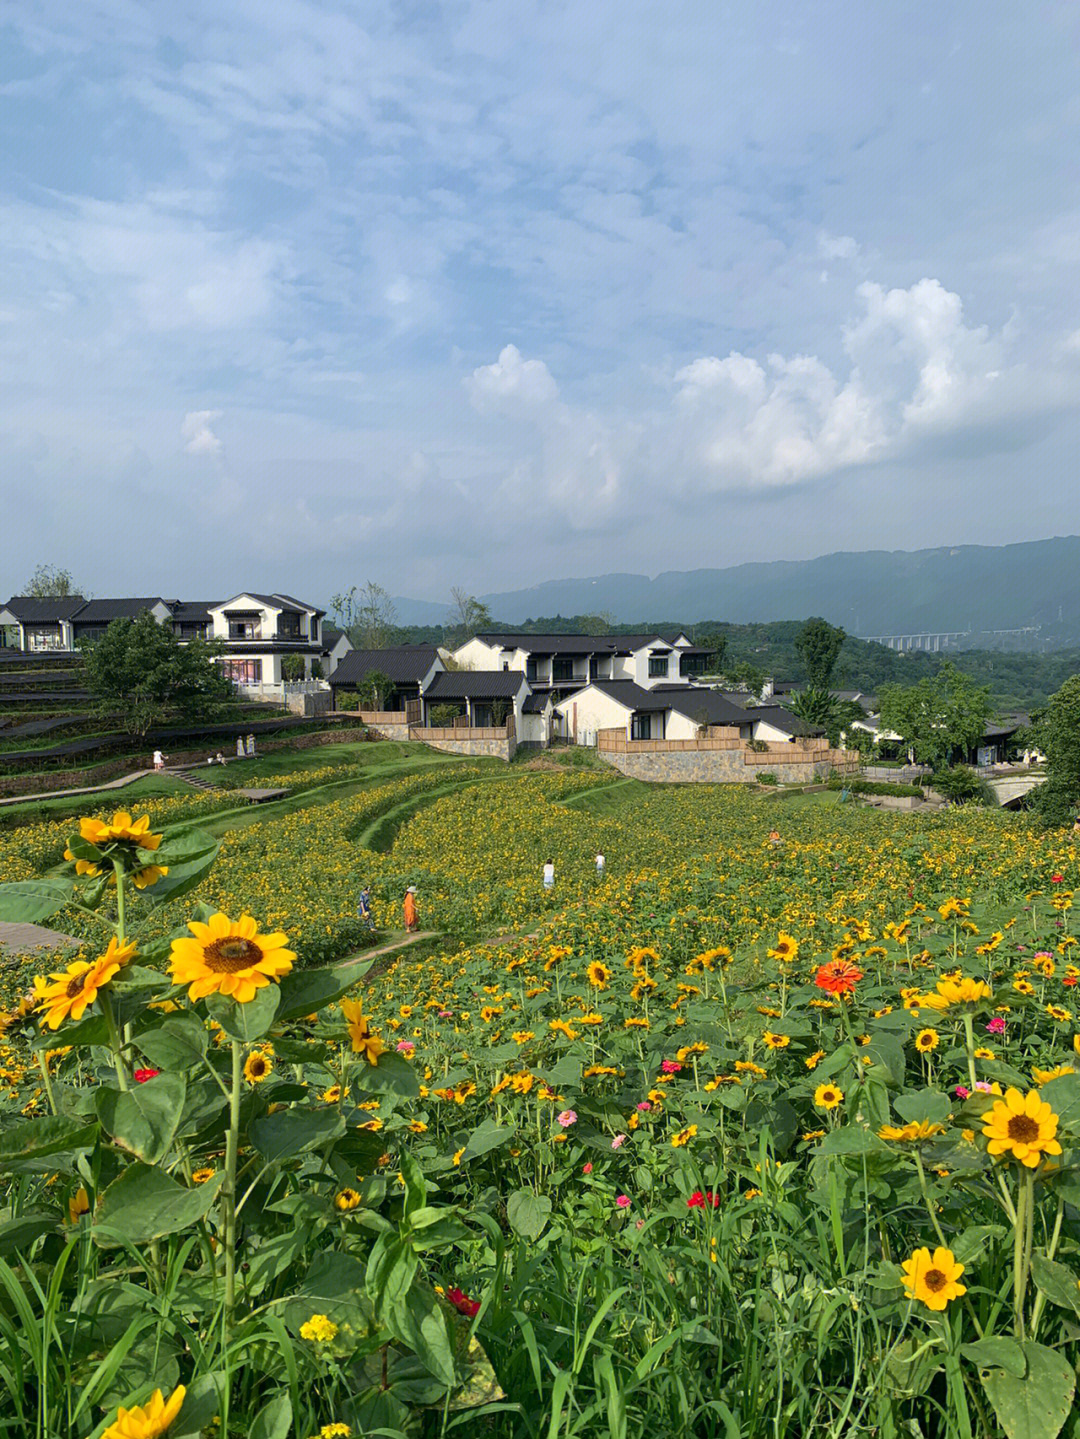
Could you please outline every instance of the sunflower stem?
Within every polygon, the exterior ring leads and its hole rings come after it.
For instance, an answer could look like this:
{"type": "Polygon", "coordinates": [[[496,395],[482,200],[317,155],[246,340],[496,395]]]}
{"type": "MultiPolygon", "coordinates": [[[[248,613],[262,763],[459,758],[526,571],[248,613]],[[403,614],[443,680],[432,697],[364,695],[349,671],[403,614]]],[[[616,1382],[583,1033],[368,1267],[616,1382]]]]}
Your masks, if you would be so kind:
{"type": "Polygon", "coordinates": [[[922,1197],[929,1217],[940,1245],[945,1248],[950,1248],[939,1223],[936,1212],[929,1195],[927,1182],[921,1154],[917,1143],[913,1150],[922,1197]]]}
{"type": "Polygon", "coordinates": [[[1025,1267],[1025,1243],[1027,1232],[1027,1209],[1031,1198],[1026,1170],[1019,1178],[1015,1208],[1016,1216],[1014,1228],[1014,1328],[1017,1339],[1022,1341],[1025,1337],[1024,1302],[1026,1288],[1025,1267]]]}
{"type": "Polygon", "coordinates": [[[229,1122],[227,1137],[225,1178],[222,1188],[223,1223],[225,1244],[225,1272],[224,1319],[227,1347],[230,1340],[235,1304],[236,1214],[236,1184],[242,1069],[242,1045],[235,1037],[231,1040],[232,1056],[232,1070],[229,1100],[229,1122]]]}
{"type": "Polygon", "coordinates": [[[961,1015],[965,1034],[965,1043],[970,1081],[973,1092],[977,1083],[974,1050],[973,1017],[972,1012],[965,1012],[961,1015]]]}
{"type": "Polygon", "coordinates": [[[126,942],[125,915],[125,905],[126,901],[124,879],[124,873],[122,865],[114,858],[113,865],[117,889],[117,915],[116,932],[118,944],[122,945],[126,942]]]}
{"type": "Polygon", "coordinates": [[[49,1073],[47,1051],[39,1049],[36,1053],[36,1058],[42,1074],[43,1082],[51,1112],[54,1116],[58,1113],[55,1098],[51,1077],[49,1073]]]}
{"type": "Polygon", "coordinates": [[[108,1031],[114,1066],[121,1090],[127,1091],[129,1087],[127,1074],[122,1057],[122,1048],[113,1007],[111,994],[104,988],[98,991],[98,998],[108,1031]]]}

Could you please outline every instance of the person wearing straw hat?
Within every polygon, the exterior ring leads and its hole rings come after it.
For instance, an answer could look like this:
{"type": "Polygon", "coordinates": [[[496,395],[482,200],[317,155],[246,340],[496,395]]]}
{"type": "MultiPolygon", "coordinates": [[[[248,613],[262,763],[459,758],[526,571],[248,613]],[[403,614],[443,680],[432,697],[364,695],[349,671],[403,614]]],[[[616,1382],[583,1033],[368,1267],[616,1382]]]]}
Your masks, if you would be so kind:
{"type": "Polygon", "coordinates": [[[417,932],[419,928],[415,896],[417,892],[415,886],[411,885],[407,888],[403,903],[403,913],[406,932],[411,933],[417,932]]]}

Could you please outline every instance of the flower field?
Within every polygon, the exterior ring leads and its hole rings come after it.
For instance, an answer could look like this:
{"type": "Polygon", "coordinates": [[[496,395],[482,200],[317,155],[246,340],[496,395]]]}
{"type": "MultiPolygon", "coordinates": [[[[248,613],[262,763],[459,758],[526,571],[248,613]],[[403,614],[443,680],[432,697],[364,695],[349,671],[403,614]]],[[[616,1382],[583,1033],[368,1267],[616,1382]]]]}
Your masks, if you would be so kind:
{"type": "Polygon", "coordinates": [[[633,789],[623,804],[600,804],[606,774],[515,770],[493,781],[456,770],[404,779],[212,839],[189,829],[158,837],[125,816],[68,827],[63,839],[23,830],[7,838],[0,915],[45,918],[86,938],[82,955],[10,1007],[1,1043],[0,1430],[44,1439],[490,1435],[494,1439],[630,1436],[1076,1439],[1075,1384],[1080,1351],[1080,947],[1071,931],[1080,872],[1072,838],[1000,812],[952,810],[928,817],[784,804],[716,787],[633,789]],[[369,883],[379,926],[397,925],[405,885],[416,885],[422,925],[442,938],[383,959],[322,968],[362,948],[354,898],[369,883]],[[397,816],[387,843],[364,848],[375,822],[397,816]],[[557,866],[554,892],[540,883],[546,859],[557,866]]]}

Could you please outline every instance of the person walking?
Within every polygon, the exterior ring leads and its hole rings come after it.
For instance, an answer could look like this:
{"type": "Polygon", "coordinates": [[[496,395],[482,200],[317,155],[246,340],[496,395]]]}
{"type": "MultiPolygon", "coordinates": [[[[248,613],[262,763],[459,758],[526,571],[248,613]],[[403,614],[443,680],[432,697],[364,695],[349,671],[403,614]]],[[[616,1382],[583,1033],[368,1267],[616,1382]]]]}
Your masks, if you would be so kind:
{"type": "Polygon", "coordinates": [[[602,852],[598,852],[595,858],[596,872],[598,878],[603,878],[605,871],[605,857],[602,852]]]}
{"type": "Polygon", "coordinates": [[[418,931],[419,926],[415,896],[417,892],[416,887],[410,885],[407,889],[403,903],[403,911],[406,933],[414,933],[418,931]]]}
{"type": "Polygon", "coordinates": [[[246,756],[253,759],[256,755],[256,741],[253,733],[249,733],[246,740],[246,756]]]}
{"type": "Polygon", "coordinates": [[[553,891],[555,884],[555,873],[554,862],[550,859],[545,862],[543,869],[543,884],[546,891],[553,891]]]}
{"type": "Polygon", "coordinates": [[[155,772],[160,772],[164,769],[165,757],[159,748],[154,750],[153,754],[152,761],[155,772]]]}
{"type": "Polygon", "coordinates": [[[374,932],[376,928],[371,911],[371,902],[369,889],[366,885],[361,891],[358,902],[358,914],[360,918],[370,930],[374,932]]]}
{"type": "Polygon", "coordinates": [[[243,759],[245,756],[244,743],[242,737],[238,735],[236,742],[236,755],[238,759],[243,759]]]}

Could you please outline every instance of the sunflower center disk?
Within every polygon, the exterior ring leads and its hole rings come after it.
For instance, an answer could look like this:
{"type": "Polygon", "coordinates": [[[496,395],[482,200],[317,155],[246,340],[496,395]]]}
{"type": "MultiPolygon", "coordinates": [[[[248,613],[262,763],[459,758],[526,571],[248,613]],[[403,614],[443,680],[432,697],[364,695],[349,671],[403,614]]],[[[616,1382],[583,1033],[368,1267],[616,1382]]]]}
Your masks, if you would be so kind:
{"type": "Polygon", "coordinates": [[[1008,1122],[1008,1132],[1010,1139],[1022,1143],[1030,1143],[1039,1138],[1039,1124],[1027,1115],[1013,1116],[1008,1122]]]}
{"type": "Polygon", "coordinates": [[[945,1287],[947,1282],[945,1274],[939,1269],[931,1268],[925,1273],[924,1280],[925,1285],[931,1292],[936,1293],[945,1287]]]}
{"type": "Polygon", "coordinates": [[[85,974],[80,974],[71,978],[66,988],[66,998],[73,999],[80,995],[85,986],[85,974]]]}
{"type": "Polygon", "coordinates": [[[259,946],[246,938],[238,937],[214,940],[206,949],[204,957],[207,968],[216,973],[235,973],[255,965],[264,957],[259,946]]]}

